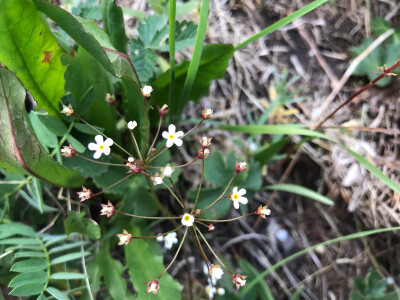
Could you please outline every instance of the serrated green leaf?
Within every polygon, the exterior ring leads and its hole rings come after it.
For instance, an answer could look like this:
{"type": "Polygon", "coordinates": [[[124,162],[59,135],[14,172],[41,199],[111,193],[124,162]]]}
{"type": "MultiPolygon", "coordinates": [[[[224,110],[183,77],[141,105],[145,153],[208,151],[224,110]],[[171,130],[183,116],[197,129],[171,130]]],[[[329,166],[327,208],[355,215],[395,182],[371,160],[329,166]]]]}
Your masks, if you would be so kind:
{"type": "Polygon", "coordinates": [[[100,271],[103,277],[108,290],[112,298],[116,300],[121,299],[127,299],[127,283],[125,279],[122,275],[124,271],[124,267],[119,261],[112,258],[109,253],[109,241],[102,246],[97,256],[96,260],[100,268],[100,271]]]}
{"type": "Polygon", "coordinates": [[[70,261],[82,258],[83,257],[91,254],[92,253],[86,251],[84,252],[79,252],[66,254],[55,258],[51,260],[51,264],[53,265],[70,261]]]}
{"type": "MultiPolygon", "coordinates": [[[[186,47],[193,46],[195,42],[197,29],[197,25],[193,22],[191,21],[189,22],[185,20],[181,22],[177,21],[176,20],[175,30],[176,34],[175,41],[175,49],[178,50],[182,50],[186,48],[186,47]]],[[[164,51],[168,51],[169,49],[169,41],[167,41],[165,45],[162,45],[158,47],[156,47],[157,50],[164,51]]]]}
{"type": "Polygon", "coordinates": [[[293,184],[276,184],[278,185],[274,185],[266,187],[265,189],[270,190],[276,190],[283,191],[300,195],[304,196],[327,205],[334,205],[334,202],[330,199],[316,192],[302,186],[297,185],[293,184]]]}
{"type": "Polygon", "coordinates": [[[11,271],[24,273],[31,272],[41,270],[43,270],[47,268],[47,263],[45,259],[35,258],[31,258],[33,259],[29,259],[21,261],[16,262],[10,269],[11,271]]]}
{"type": "Polygon", "coordinates": [[[113,0],[105,0],[103,2],[102,19],[103,23],[103,27],[105,31],[109,36],[113,45],[117,50],[121,52],[126,53],[126,44],[128,40],[125,33],[124,21],[122,9],[115,4],[113,0]]]}
{"type": "Polygon", "coordinates": [[[92,56],[94,58],[99,61],[102,66],[109,72],[114,75],[115,73],[114,69],[107,55],[97,40],[89,33],[85,30],[77,19],[66,11],[56,6],[41,0],[33,0],[39,10],[45,14],[51,19],[60,27],[72,37],[75,41],[89,52],[92,56]]]}
{"type": "Polygon", "coordinates": [[[142,41],[135,39],[131,39],[129,45],[130,51],[130,55],[133,64],[141,82],[147,83],[153,76],[155,74],[157,62],[157,55],[153,50],[145,48],[145,46],[142,41]]]}
{"type": "Polygon", "coordinates": [[[59,115],[58,104],[59,100],[64,93],[64,73],[66,68],[60,63],[60,56],[63,52],[62,48],[58,46],[57,41],[43,22],[35,7],[30,1],[24,0],[16,0],[11,2],[6,0],[2,0],[0,3],[0,37],[1,42],[0,47],[0,61],[10,70],[16,73],[17,76],[38,103],[38,109],[43,108],[53,115],[59,115]]]}
{"type": "Polygon", "coordinates": [[[23,284],[16,287],[10,292],[10,295],[21,297],[27,296],[36,295],[40,294],[43,290],[44,286],[44,284],[38,283],[26,283],[28,284],[23,284]]]}
{"type": "Polygon", "coordinates": [[[52,287],[48,287],[46,290],[46,292],[47,292],[54,297],[59,300],[69,300],[69,298],[63,293],[59,290],[57,289],[52,287]]]}
{"type": "MultiPolygon", "coordinates": [[[[145,44],[143,45],[149,45],[157,35],[159,32],[163,30],[163,28],[166,28],[167,19],[165,16],[159,15],[152,15],[148,16],[140,22],[139,21],[138,27],[138,31],[140,40],[145,44]]],[[[165,37],[165,35],[168,31],[164,34],[165,37]]]]}
{"type": "MultiPolygon", "coordinates": [[[[214,44],[204,46],[198,70],[190,93],[185,102],[180,104],[182,107],[190,100],[197,101],[202,96],[207,94],[212,80],[218,79],[223,77],[228,66],[229,61],[233,54],[233,46],[224,44],[214,44]]],[[[170,70],[162,74],[153,82],[151,84],[154,89],[150,102],[153,107],[160,106],[165,103],[165,95],[168,95],[170,83],[170,70]]],[[[184,61],[177,65],[175,71],[175,80],[174,107],[172,113],[176,114],[178,111],[178,105],[189,66],[189,61],[184,61]]]]}
{"type": "Polygon", "coordinates": [[[56,185],[67,186],[80,186],[83,182],[83,178],[76,172],[68,169],[55,162],[45,150],[41,146],[25,125],[23,114],[25,110],[25,90],[16,77],[8,69],[0,68],[0,124],[2,129],[0,133],[0,137],[3,142],[0,146],[0,164],[5,170],[15,172],[28,172],[41,179],[56,185]]]}
{"type": "Polygon", "coordinates": [[[58,272],[60,273],[55,273],[51,274],[50,278],[56,280],[70,280],[81,279],[85,279],[88,277],[84,274],[78,273],[62,272],[58,272]]]}
{"type": "MultiPolygon", "coordinates": [[[[131,280],[138,294],[138,298],[142,300],[153,299],[155,295],[150,295],[145,292],[147,287],[144,283],[145,282],[155,279],[164,269],[163,261],[162,257],[152,254],[147,243],[141,239],[132,239],[128,246],[124,246],[126,260],[131,280]]],[[[177,300],[181,299],[181,292],[182,288],[167,272],[161,278],[159,282],[162,287],[158,292],[157,298],[168,300],[172,299],[177,300]]],[[[128,231],[133,235],[140,236],[140,231],[136,228],[128,231]]]]}
{"type": "Polygon", "coordinates": [[[100,229],[98,224],[92,220],[87,218],[83,218],[80,214],[74,211],[70,211],[67,216],[67,217],[64,221],[64,226],[66,234],[69,235],[73,232],[77,232],[81,234],[90,239],[100,239],[100,229]]]}
{"type": "MultiPolygon", "coordinates": [[[[79,157],[75,156],[64,160],[64,166],[75,170],[81,174],[84,178],[95,177],[101,176],[108,171],[109,167],[108,165],[98,164],[88,161],[79,157]]],[[[80,153],[80,155],[88,158],[93,160],[93,151],[86,149],[85,153],[80,153]]],[[[104,156],[98,160],[104,162],[109,162],[109,158],[104,156]]]]}
{"type": "Polygon", "coordinates": [[[16,276],[11,280],[8,286],[14,288],[21,285],[31,283],[45,283],[47,279],[47,273],[43,271],[35,271],[33,272],[23,273],[16,276]]]}

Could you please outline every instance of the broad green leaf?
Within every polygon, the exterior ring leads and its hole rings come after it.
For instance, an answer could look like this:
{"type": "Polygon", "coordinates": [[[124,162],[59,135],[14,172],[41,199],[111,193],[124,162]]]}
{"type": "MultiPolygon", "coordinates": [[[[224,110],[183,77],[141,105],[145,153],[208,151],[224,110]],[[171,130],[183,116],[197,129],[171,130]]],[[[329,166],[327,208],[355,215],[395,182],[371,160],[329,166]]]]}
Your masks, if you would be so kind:
{"type": "MultiPolygon", "coordinates": [[[[128,246],[124,246],[126,260],[131,280],[138,294],[138,298],[142,300],[154,299],[154,295],[150,295],[145,292],[147,287],[144,283],[157,278],[164,269],[163,260],[161,256],[157,256],[152,253],[147,243],[142,239],[132,239],[128,246]]],[[[181,299],[181,293],[182,287],[166,272],[159,281],[162,288],[159,291],[157,295],[158,299],[167,300],[174,299],[178,300],[181,299]]],[[[140,236],[140,231],[136,228],[128,230],[133,236],[140,236]]]]}
{"type": "Polygon", "coordinates": [[[151,49],[146,48],[142,41],[137,39],[131,39],[129,45],[130,51],[130,55],[132,62],[139,77],[141,82],[147,83],[153,76],[155,74],[157,62],[157,54],[151,49]]]}
{"type": "MultiPolygon", "coordinates": [[[[257,297],[252,299],[258,299],[273,300],[274,298],[272,293],[267,284],[263,281],[262,281],[250,291],[250,292],[254,291],[257,297]]],[[[248,277],[246,281],[248,285],[259,273],[249,262],[244,259],[240,259],[239,261],[239,265],[243,274],[246,274],[248,277]]],[[[246,297],[241,299],[250,299],[247,294],[246,297]]]]}
{"type": "MultiPolygon", "coordinates": [[[[184,20],[185,21],[180,22],[176,21],[175,30],[176,34],[175,41],[175,49],[178,50],[182,50],[187,47],[192,46],[194,45],[196,36],[197,29],[197,25],[193,22],[184,20]]],[[[158,47],[155,49],[162,51],[168,51],[169,49],[169,41],[167,40],[166,44],[158,47]]]]}
{"type": "Polygon", "coordinates": [[[122,9],[115,4],[113,0],[104,0],[103,3],[102,19],[103,23],[103,27],[105,31],[109,36],[113,45],[117,50],[121,52],[126,53],[126,44],[128,40],[125,33],[124,21],[122,9]]]}
{"type": "Polygon", "coordinates": [[[96,258],[97,264],[99,265],[101,274],[104,278],[105,283],[108,290],[113,299],[117,300],[120,299],[127,299],[127,283],[125,279],[122,275],[124,271],[123,265],[117,260],[112,258],[109,253],[110,248],[109,241],[108,243],[103,244],[96,258]]]}
{"type": "Polygon", "coordinates": [[[45,283],[47,280],[47,273],[43,271],[32,271],[34,272],[23,273],[16,276],[11,280],[8,286],[14,288],[21,285],[29,283],[45,283]]]}
{"type": "Polygon", "coordinates": [[[103,189],[107,188],[113,184],[118,183],[116,182],[121,181],[120,183],[112,187],[105,192],[108,194],[114,194],[121,195],[125,193],[129,187],[134,177],[145,176],[141,174],[127,174],[126,168],[120,167],[110,167],[108,171],[104,175],[93,178],[93,180],[98,187],[103,189]]]}
{"type": "Polygon", "coordinates": [[[278,184],[276,185],[272,185],[265,188],[268,190],[276,190],[283,191],[300,195],[304,196],[327,205],[334,205],[334,202],[330,199],[316,192],[302,186],[297,185],[293,184],[278,184]]]}
{"type": "Polygon", "coordinates": [[[0,60],[10,71],[14,72],[33,97],[38,103],[38,109],[43,108],[53,115],[58,115],[59,111],[58,103],[64,92],[64,77],[65,68],[60,61],[60,56],[63,52],[62,48],[58,46],[57,41],[42,20],[35,7],[30,1],[24,0],[18,0],[12,1],[0,0],[0,60]]]}
{"type": "Polygon", "coordinates": [[[56,280],[69,280],[82,279],[86,279],[87,277],[85,274],[77,273],[63,272],[59,272],[61,273],[55,273],[51,274],[50,278],[56,280]]]}
{"type": "Polygon", "coordinates": [[[32,126],[32,128],[40,144],[44,147],[47,152],[49,152],[49,147],[52,148],[56,148],[58,145],[58,140],[55,134],[49,130],[49,128],[44,125],[38,118],[38,114],[32,111],[28,114],[27,114],[29,121],[29,122],[32,126]]]}
{"type": "MultiPolygon", "coordinates": [[[[233,207],[231,199],[223,199],[216,204],[211,208],[202,214],[201,217],[207,219],[218,219],[222,217],[227,214],[229,210],[233,207]]],[[[210,189],[206,188],[202,188],[200,194],[198,202],[197,207],[201,209],[204,209],[215,201],[221,195],[224,190],[223,188],[210,189]]],[[[189,200],[194,203],[197,193],[197,189],[192,189],[189,194],[189,200]]],[[[226,193],[229,194],[229,192],[226,193]]]]}
{"type": "Polygon", "coordinates": [[[95,19],[97,20],[101,18],[102,14],[101,6],[100,5],[99,0],[87,0],[85,1],[78,1],[78,5],[72,8],[71,11],[72,14],[78,15],[85,18],[95,19]]]}
{"type": "MultiPolygon", "coordinates": [[[[101,164],[97,164],[75,156],[64,160],[64,166],[68,167],[80,173],[84,178],[95,177],[100,176],[107,172],[109,168],[109,166],[101,164]]],[[[80,153],[80,155],[88,158],[93,160],[93,151],[86,149],[85,153],[80,153]]],[[[98,160],[102,162],[109,162],[108,156],[107,158],[103,157],[98,160]]]]}
{"type": "Polygon", "coordinates": [[[79,115],[83,115],[88,111],[90,110],[93,104],[95,95],[95,91],[92,85],[85,93],[82,97],[82,98],[79,102],[78,108],[76,109],[76,113],[79,115]]]}
{"type": "MultiPolygon", "coordinates": [[[[74,126],[78,131],[91,135],[98,135],[99,133],[95,130],[93,129],[89,126],[85,124],[80,123],[76,123],[74,126]]],[[[104,128],[99,127],[95,126],[94,126],[98,131],[103,132],[104,132],[104,128]]]]}
{"type": "Polygon", "coordinates": [[[76,172],[63,167],[58,163],[54,161],[38,142],[25,125],[24,118],[25,104],[24,106],[25,94],[25,90],[16,77],[8,70],[1,68],[0,71],[0,124],[2,129],[0,132],[0,165],[6,170],[12,172],[25,173],[26,171],[43,180],[56,185],[65,186],[80,186],[83,182],[83,178],[76,172]]]}
{"type": "Polygon", "coordinates": [[[128,213],[145,216],[154,216],[158,214],[159,208],[149,190],[145,185],[145,181],[141,180],[134,180],[131,185],[125,197],[124,204],[120,210],[128,213]]]}
{"type": "Polygon", "coordinates": [[[75,41],[89,52],[92,57],[99,61],[99,62],[106,70],[112,74],[115,74],[114,68],[113,68],[111,63],[102,47],[99,43],[91,34],[87,32],[76,18],[72,15],[66,11],[56,6],[44,1],[40,0],[33,0],[39,10],[45,14],[57,24],[61,28],[71,36],[75,41]]]}
{"type": "Polygon", "coordinates": [[[87,218],[83,218],[80,214],[74,211],[70,211],[67,216],[67,217],[64,221],[64,226],[66,234],[69,235],[73,232],[77,232],[81,234],[90,239],[100,239],[100,230],[99,226],[96,222],[92,220],[87,218]]]}
{"type": "Polygon", "coordinates": [[[70,261],[74,260],[79,259],[88,255],[90,255],[90,252],[84,251],[86,252],[79,252],[66,254],[55,258],[52,261],[51,259],[51,264],[53,265],[70,261]]]}
{"type": "Polygon", "coordinates": [[[37,295],[41,293],[42,292],[44,288],[44,284],[42,283],[25,283],[27,284],[23,284],[16,287],[10,292],[10,296],[11,295],[19,297],[24,297],[33,295],[37,295]]]}
{"type": "Polygon", "coordinates": [[[40,114],[37,114],[37,116],[43,125],[47,128],[57,136],[60,137],[64,136],[64,135],[67,131],[68,130],[64,123],[59,119],[53,116],[40,114]]]}
{"type": "Polygon", "coordinates": [[[80,142],[75,138],[71,135],[68,135],[67,138],[67,140],[72,146],[76,151],[77,152],[81,154],[85,152],[86,148],[87,147],[83,146],[81,142],[80,142]]]}
{"type": "Polygon", "coordinates": [[[400,186],[394,182],[381,171],[371,163],[365,158],[350,149],[346,146],[340,143],[334,139],[324,134],[311,130],[305,129],[295,125],[247,125],[233,126],[229,125],[219,127],[222,129],[252,134],[256,133],[261,134],[285,134],[304,135],[313,138],[320,138],[325,139],[337,144],[345,150],[350,154],[363,166],[370,172],[374,175],[395,192],[400,194],[400,186]]]}
{"type": "Polygon", "coordinates": [[[146,18],[139,22],[138,26],[138,30],[139,38],[145,46],[154,45],[158,45],[155,40],[159,40],[158,36],[159,37],[164,38],[168,31],[166,24],[167,24],[167,17],[160,15],[151,15],[146,17],[146,18]]]}
{"type": "Polygon", "coordinates": [[[45,259],[35,258],[31,258],[33,259],[29,259],[21,261],[16,262],[11,268],[10,270],[14,272],[24,272],[22,273],[32,272],[40,270],[43,270],[47,268],[47,263],[45,259]]]}
{"type": "Polygon", "coordinates": [[[48,293],[54,297],[59,300],[69,300],[69,299],[64,293],[57,289],[52,287],[48,287],[46,290],[48,293]]]}
{"type": "MultiPolygon", "coordinates": [[[[185,99],[186,101],[181,103],[182,107],[190,100],[197,101],[202,96],[206,95],[209,89],[210,83],[213,80],[222,78],[224,75],[228,66],[229,61],[233,54],[233,49],[232,45],[220,44],[205,45],[204,47],[201,58],[194,82],[189,96],[185,99]]],[[[159,106],[161,107],[166,102],[165,95],[168,95],[170,84],[170,70],[160,75],[155,81],[151,83],[154,89],[150,101],[153,107],[159,106]]],[[[175,71],[175,80],[174,105],[173,112],[175,115],[178,111],[178,105],[187,73],[189,68],[189,61],[184,61],[177,65],[175,71]]]]}

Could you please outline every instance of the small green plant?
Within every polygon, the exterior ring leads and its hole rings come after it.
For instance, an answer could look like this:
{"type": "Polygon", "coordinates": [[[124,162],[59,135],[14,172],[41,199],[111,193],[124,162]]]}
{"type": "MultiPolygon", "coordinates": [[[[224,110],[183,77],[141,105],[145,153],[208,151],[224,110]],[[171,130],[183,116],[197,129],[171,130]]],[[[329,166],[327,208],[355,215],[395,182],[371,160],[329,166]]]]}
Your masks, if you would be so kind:
{"type": "Polygon", "coordinates": [[[351,293],[350,298],[352,300],[359,300],[376,299],[385,300],[398,299],[398,295],[396,291],[387,293],[388,280],[384,278],[382,279],[379,275],[377,271],[370,269],[366,275],[365,279],[361,278],[353,278],[354,287],[354,291],[351,293]]]}

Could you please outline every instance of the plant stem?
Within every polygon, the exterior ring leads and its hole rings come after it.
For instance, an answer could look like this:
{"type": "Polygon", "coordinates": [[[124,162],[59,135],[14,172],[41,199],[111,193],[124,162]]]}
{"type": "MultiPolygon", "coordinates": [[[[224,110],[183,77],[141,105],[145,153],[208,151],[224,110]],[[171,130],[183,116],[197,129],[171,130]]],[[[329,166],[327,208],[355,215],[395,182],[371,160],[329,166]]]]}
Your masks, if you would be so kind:
{"type": "Polygon", "coordinates": [[[155,136],[149,149],[147,155],[147,159],[150,156],[151,152],[152,149],[158,137],[160,130],[162,122],[162,118],[160,118],[157,131],[155,136]]]}
{"type": "Polygon", "coordinates": [[[227,268],[216,254],[208,243],[207,241],[201,232],[197,227],[196,229],[202,238],[205,243],[213,254],[218,261],[228,272],[229,273],[233,276],[234,275],[233,272],[230,271],[229,268],[227,268]]]}
{"type": "Polygon", "coordinates": [[[250,213],[237,217],[229,219],[225,219],[221,220],[217,219],[198,219],[195,221],[199,222],[197,221],[214,222],[229,222],[244,218],[248,216],[256,214],[256,212],[251,212],[253,213],[250,213]]]}
{"type": "Polygon", "coordinates": [[[144,237],[142,236],[138,237],[134,236],[131,238],[142,239],[149,239],[156,238],[160,236],[164,236],[170,233],[175,232],[180,229],[183,225],[181,225],[176,228],[167,232],[160,234],[152,236],[144,236],[144,237]]]}
{"type": "Polygon", "coordinates": [[[144,109],[145,125],[145,139],[144,146],[143,151],[144,149],[143,156],[144,156],[146,152],[146,145],[148,145],[148,135],[149,127],[147,123],[148,123],[147,106],[147,101],[148,100],[144,99],[144,109]]]}
{"type": "Polygon", "coordinates": [[[185,211],[185,212],[189,212],[188,211],[184,203],[180,201],[180,200],[170,188],[163,182],[163,184],[169,191],[172,195],[177,201],[185,211]]]}
{"type": "Polygon", "coordinates": [[[209,265],[211,265],[211,264],[206,255],[201,245],[200,240],[198,237],[196,230],[197,230],[197,228],[194,224],[193,229],[193,231],[195,235],[195,237],[197,241],[200,251],[209,269],[209,265]]]}
{"type": "MultiPolygon", "coordinates": [[[[94,299],[93,296],[90,286],[89,278],[86,267],[85,257],[83,256],[82,255],[81,261],[83,272],[86,276],[85,280],[86,286],[88,293],[90,299],[92,300],[94,299]]],[[[84,251],[84,246],[82,245],[80,246],[82,254],[84,251]]],[[[83,240],[81,236],[80,235],[80,239],[83,240]]]]}
{"type": "Polygon", "coordinates": [[[204,147],[202,150],[203,153],[202,158],[202,168],[200,181],[198,189],[196,198],[193,209],[192,210],[191,214],[193,214],[193,213],[196,208],[197,204],[200,194],[201,189],[204,176],[204,147]]]}
{"type": "Polygon", "coordinates": [[[147,219],[151,219],[166,220],[179,219],[182,217],[152,217],[142,216],[126,213],[120,211],[116,211],[116,213],[132,217],[136,218],[147,219]]]}
{"type": "Polygon", "coordinates": [[[79,154],[75,155],[77,156],[88,161],[99,164],[113,166],[120,166],[127,167],[123,164],[118,164],[110,163],[102,162],[90,159],[83,156],[79,154]]]}
{"type": "Polygon", "coordinates": [[[132,173],[111,185],[100,192],[92,195],[92,197],[98,196],[102,194],[109,189],[118,184],[122,182],[127,179],[135,173],[132,173]]]}
{"type": "Polygon", "coordinates": [[[186,136],[188,135],[200,126],[204,120],[202,118],[193,128],[183,135],[181,139],[182,139],[186,136]]]}
{"type": "Polygon", "coordinates": [[[219,198],[215,200],[215,201],[202,211],[202,213],[203,213],[208,210],[208,209],[212,207],[219,201],[224,198],[226,198],[222,196],[226,193],[226,192],[231,184],[237,173],[235,172],[228,184],[226,188],[222,194],[221,194],[219,198]]]}
{"type": "MultiPolygon", "coordinates": [[[[179,168],[187,167],[188,166],[196,162],[197,160],[198,162],[198,158],[195,158],[194,160],[185,164],[180,165],[176,166],[171,166],[172,169],[179,168]]],[[[146,166],[146,168],[150,168],[159,169],[166,167],[164,166],[146,166]]]]}
{"type": "Polygon", "coordinates": [[[179,253],[185,239],[189,228],[187,227],[185,230],[183,237],[175,254],[173,258],[169,264],[164,270],[158,277],[157,280],[159,280],[163,275],[171,266],[176,259],[178,254],[179,253]]]}
{"type": "Polygon", "coordinates": [[[131,140],[132,140],[133,145],[135,150],[138,155],[139,158],[142,159],[140,151],[136,140],[133,134],[132,130],[131,130],[128,128],[127,127],[127,123],[128,124],[126,120],[118,110],[116,110],[118,115],[124,122],[126,127],[129,131],[131,140]]]}
{"type": "Polygon", "coordinates": [[[73,120],[68,128],[66,133],[64,134],[59,143],[57,146],[57,148],[52,151],[51,156],[52,157],[58,152],[72,130],[75,124],[75,120],[73,120]]]}
{"type": "Polygon", "coordinates": [[[171,112],[169,118],[170,123],[172,122],[173,110],[173,103],[175,83],[175,30],[176,8],[176,0],[171,0],[170,2],[169,21],[169,51],[170,73],[170,79],[169,102],[169,106],[171,110],[171,112]]]}

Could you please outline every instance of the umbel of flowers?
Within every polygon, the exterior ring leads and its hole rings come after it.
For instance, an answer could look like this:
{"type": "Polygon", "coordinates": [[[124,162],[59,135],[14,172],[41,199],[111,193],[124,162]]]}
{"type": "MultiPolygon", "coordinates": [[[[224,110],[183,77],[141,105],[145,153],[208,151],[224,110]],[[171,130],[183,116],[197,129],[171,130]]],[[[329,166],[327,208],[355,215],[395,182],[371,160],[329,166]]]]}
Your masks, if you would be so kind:
{"type": "MultiPolygon", "coordinates": [[[[247,164],[243,162],[236,162],[235,169],[229,182],[222,194],[209,205],[203,209],[197,208],[204,177],[205,160],[210,155],[211,137],[204,135],[199,141],[199,148],[196,156],[187,164],[176,166],[157,166],[151,165],[154,159],[173,146],[182,147],[184,138],[195,130],[205,121],[213,117],[213,109],[205,108],[202,112],[202,118],[192,129],[185,133],[176,129],[175,124],[170,124],[167,130],[162,132],[161,136],[165,141],[165,145],[157,149],[153,148],[160,134],[163,118],[168,112],[168,106],[158,107],[159,117],[158,129],[151,144],[146,151],[141,152],[133,132],[139,125],[147,132],[149,125],[148,118],[145,118],[145,124],[139,124],[134,120],[125,120],[117,110],[117,113],[125,123],[126,127],[130,136],[135,153],[129,153],[126,149],[98,130],[74,112],[73,108],[69,103],[68,107],[64,105],[61,112],[69,116],[74,116],[97,132],[93,142],[88,144],[88,149],[93,151],[93,159],[82,156],[70,145],[64,147],[61,151],[66,158],[76,156],[94,163],[98,163],[121,167],[121,172],[125,172],[127,176],[94,195],[90,189],[82,186],[82,191],[77,193],[81,202],[102,194],[107,190],[132,176],[145,176],[149,186],[154,192],[153,185],[162,185],[169,191],[180,207],[182,213],[177,216],[171,215],[165,208],[155,194],[156,200],[160,207],[169,216],[153,217],[134,215],[117,210],[109,200],[107,204],[101,204],[101,214],[109,218],[116,214],[120,214],[136,218],[147,219],[170,220],[176,227],[172,230],[152,236],[141,237],[134,236],[124,229],[122,233],[117,234],[119,241],[118,245],[128,245],[132,239],[153,238],[163,243],[166,249],[171,249],[176,243],[178,245],[173,259],[158,277],[146,283],[147,287],[146,292],[156,295],[161,288],[159,281],[175,261],[181,249],[189,230],[204,260],[209,279],[209,284],[206,289],[210,298],[216,293],[222,294],[223,290],[213,287],[224,274],[224,270],[229,273],[236,288],[245,287],[247,276],[232,272],[221,260],[209,244],[200,228],[202,227],[212,233],[216,228],[215,224],[234,221],[252,215],[257,215],[263,219],[271,213],[267,206],[259,206],[256,211],[231,219],[208,219],[203,217],[204,213],[220,201],[231,201],[234,208],[239,209],[240,205],[247,205],[246,189],[237,187],[230,187],[236,175],[247,170],[247,164]],[[196,198],[194,204],[189,208],[173,181],[171,176],[175,169],[185,167],[196,163],[201,163],[201,175],[196,198]],[[103,155],[110,155],[115,146],[127,156],[119,163],[106,163],[97,161],[103,155]],[[216,263],[212,263],[204,250],[203,245],[207,247],[214,256],[216,263]],[[172,189],[166,182],[171,183],[172,189]],[[176,221],[180,219],[180,226],[176,221]],[[183,229],[183,236],[179,231],[183,229]]],[[[146,103],[153,90],[149,85],[142,88],[146,114],[146,103]]],[[[116,109],[115,96],[108,94],[105,99],[108,104],[116,109]]],[[[117,160],[119,157],[114,155],[117,160]]]]}

